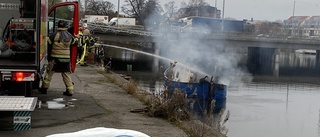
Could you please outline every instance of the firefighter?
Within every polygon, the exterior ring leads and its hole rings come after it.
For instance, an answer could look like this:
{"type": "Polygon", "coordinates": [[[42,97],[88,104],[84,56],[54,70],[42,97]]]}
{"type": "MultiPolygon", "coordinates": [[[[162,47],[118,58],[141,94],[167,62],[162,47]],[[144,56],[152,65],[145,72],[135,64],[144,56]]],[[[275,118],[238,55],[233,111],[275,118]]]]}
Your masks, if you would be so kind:
{"type": "Polygon", "coordinates": [[[52,34],[51,34],[47,40],[48,42],[48,64],[46,68],[46,73],[43,81],[42,86],[39,90],[41,93],[46,94],[51,82],[52,76],[55,72],[60,72],[62,76],[64,83],[66,86],[66,91],[62,94],[68,96],[72,96],[73,94],[74,88],[73,83],[71,78],[70,61],[70,46],[76,44],[78,38],[74,38],[67,30],[66,26],[66,22],[60,20],[58,23],[58,27],[56,31],[52,34]]]}
{"type": "Polygon", "coordinates": [[[87,66],[87,61],[86,63],[87,57],[88,52],[91,52],[91,49],[94,45],[96,39],[93,36],[92,38],[92,33],[90,31],[87,27],[87,25],[85,22],[82,27],[83,27],[82,33],[82,37],[80,37],[80,44],[81,42],[80,46],[82,47],[81,53],[82,52],[81,56],[80,60],[79,62],[80,66],[87,66]],[[82,54],[86,54],[84,56],[84,58],[82,58],[83,55],[82,54]]]}
{"type": "Polygon", "coordinates": [[[83,35],[83,28],[81,27],[79,27],[79,32],[78,33],[79,37],[83,35]]]}
{"type": "MultiPolygon", "coordinates": [[[[80,40],[78,46],[77,54],[78,56],[79,61],[80,60],[83,53],[83,45],[81,41],[81,40],[80,40]]],[[[83,35],[83,31],[82,27],[79,27],[79,33],[78,34],[80,38],[81,39],[81,38],[83,35]]]]}
{"type": "Polygon", "coordinates": [[[89,26],[85,23],[83,23],[82,28],[83,26],[83,30],[81,31],[83,31],[83,35],[89,36],[90,35],[91,35],[90,31],[87,27],[89,26]]]}

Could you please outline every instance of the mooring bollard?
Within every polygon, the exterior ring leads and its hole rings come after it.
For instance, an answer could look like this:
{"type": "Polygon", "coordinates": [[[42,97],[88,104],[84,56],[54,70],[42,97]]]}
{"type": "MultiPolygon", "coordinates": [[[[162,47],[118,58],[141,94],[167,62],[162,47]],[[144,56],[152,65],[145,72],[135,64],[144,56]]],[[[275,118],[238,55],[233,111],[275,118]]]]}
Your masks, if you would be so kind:
{"type": "Polygon", "coordinates": [[[87,60],[87,64],[94,64],[95,62],[94,58],[95,54],[93,52],[89,52],[88,55],[87,60]]]}

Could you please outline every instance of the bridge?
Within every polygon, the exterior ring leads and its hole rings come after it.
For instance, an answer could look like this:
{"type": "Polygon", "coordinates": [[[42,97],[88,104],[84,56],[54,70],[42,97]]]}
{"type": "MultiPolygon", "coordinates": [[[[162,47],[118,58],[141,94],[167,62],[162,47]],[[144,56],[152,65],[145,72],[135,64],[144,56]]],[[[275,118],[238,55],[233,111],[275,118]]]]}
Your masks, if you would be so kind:
{"type": "MultiPolygon", "coordinates": [[[[90,29],[94,31],[94,35],[98,37],[107,44],[129,47],[133,45],[140,46],[144,46],[153,50],[148,50],[157,55],[161,54],[162,48],[166,48],[167,44],[173,45],[182,41],[187,41],[191,38],[195,38],[203,44],[215,47],[221,45],[225,48],[240,48],[245,49],[247,58],[246,61],[246,66],[250,72],[271,75],[275,77],[279,77],[281,71],[280,62],[280,55],[283,49],[288,49],[292,51],[299,49],[309,49],[316,50],[316,67],[311,70],[302,70],[305,71],[309,71],[310,73],[317,72],[320,67],[320,39],[308,39],[280,37],[260,37],[253,35],[230,33],[212,33],[196,30],[189,30],[185,28],[179,28],[169,29],[174,31],[167,31],[149,32],[141,30],[127,29],[109,26],[94,24],[88,24],[90,29]]],[[[158,64],[159,60],[155,59],[153,63],[153,68],[158,68],[158,64]]],[[[201,46],[197,46],[200,48],[201,51],[201,46]]]]}
{"type": "Polygon", "coordinates": [[[172,27],[168,30],[164,30],[156,32],[124,28],[120,28],[112,26],[103,25],[99,24],[89,23],[88,25],[89,29],[93,31],[97,37],[104,41],[123,43],[156,43],[157,41],[162,39],[167,41],[168,40],[172,41],[172,42],[187,38],[191,36],[193,37],[197,36],[199,40],[203,41],[207,43],[222,43],[226,46],[247,47],[275,48],[280,49],[309,49],[320,50],[320,39],[286,38],[288,37],[260,37],[255,35],[242,33],[220,33],[222,32],[210,33],[205,31],[197,30],[193,30],[187,29],[183,27],[172,27]]]}

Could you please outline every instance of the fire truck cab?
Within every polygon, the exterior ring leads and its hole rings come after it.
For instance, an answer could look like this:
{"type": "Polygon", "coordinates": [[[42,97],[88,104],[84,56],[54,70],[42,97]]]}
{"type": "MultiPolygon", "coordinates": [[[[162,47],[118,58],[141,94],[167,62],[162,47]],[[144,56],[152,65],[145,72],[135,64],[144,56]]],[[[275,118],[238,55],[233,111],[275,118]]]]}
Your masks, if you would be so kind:
{"type": "MultiPolygon", "coordinates": [[[[47,0],[0,0],[0,79],[0,95],[13,96],[33,96],[33,90],[38,89],[41,84],[47,63],[47,43],[46,38],[56,29],[58,20],[63,20],[67,21],[71,31],[75,36],[78,32],[79,24],[79,11],[78,2],[68,2],[58,3],[55,5],[50,5],[47,0]]],[[[71,68],[74,72],[76,62],[76,45],[71,48],[71,68]]]]}
{"type": "MultiPolygon", "coordinates": [[[[79,26],[79,10],[77,2],[68,2],[58,3],[55,5],[50,5],[53,3],[48,3],[48,0],[0,0],[0,124],[0,130],[27,130],[31,128],[31,113],[35,108],[38,98],[33,95],[34,89],[38,89],[41,85],[45,71],[45,68],[48,63],[47,58],[47,38],[56,28],[58,20],[65,20],[69,22],[69,27],[75,29],[70,29],[72,34],[77,34],[79,26]]],[[[71,70],[74,71],[76,62],[76,53],[77,45],[73,45],[71,48],[71,70]]]]}

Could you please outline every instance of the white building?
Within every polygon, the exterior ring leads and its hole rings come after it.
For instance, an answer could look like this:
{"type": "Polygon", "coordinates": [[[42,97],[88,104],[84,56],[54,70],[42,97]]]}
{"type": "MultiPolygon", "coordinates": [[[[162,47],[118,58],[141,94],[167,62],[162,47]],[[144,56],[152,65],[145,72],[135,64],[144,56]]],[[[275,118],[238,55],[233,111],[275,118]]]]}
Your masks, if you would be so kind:
{"type": "Polygon", "coordinates": [[[320,16],[291,16],[289,19],[284,21],[284,24],[283,29],[284,33],[290,36],[309,37],[320,37],[320,16]]]}
{"type": "Polygon", "coordinates": [[[303,25],[302,32],[303,30],[303,36],[320,36],[320,16],[313,16],[309,18],[308,18],[303,25]]]}
{"type": "Polygon", "coordinates": [[[283,30],[285,34],[292,36],[303,36],[307,34],[309,32],[305,32],[302,30],[305,30],[305,24],[306,20],[307,20],[311,17],[307,16],[291,16],[289,19],[284,21],[284,23],[283,30]]]}

